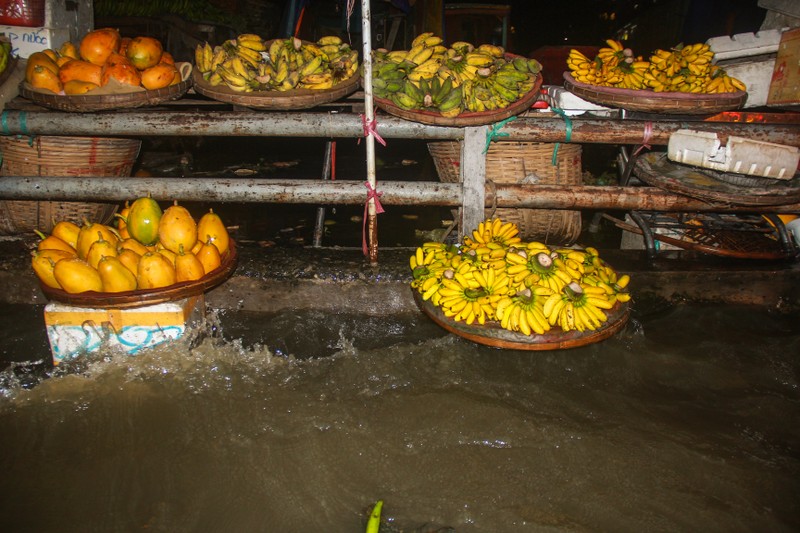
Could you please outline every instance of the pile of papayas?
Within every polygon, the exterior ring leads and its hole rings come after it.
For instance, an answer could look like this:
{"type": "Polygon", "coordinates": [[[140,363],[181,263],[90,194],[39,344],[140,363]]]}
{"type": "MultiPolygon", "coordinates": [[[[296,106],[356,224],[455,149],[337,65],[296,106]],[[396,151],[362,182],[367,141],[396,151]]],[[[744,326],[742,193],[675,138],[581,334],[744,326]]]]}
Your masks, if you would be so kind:
{"type": "Polygon", "coordinates": [[[100,28],[87,33],[77,45],[69,41],[62,44],[58,50],[48,49],[31,54],[27,60],[25,80],[34,88],[69,95],[84,94],[107,85],[112,79],[123,86],[142,87],[148,90],[159,89],[182,82],[182,77],[173,58],[158,39],[148,36],[122,37],[117,29],[110,28],[100,28]]]}
{"type": "Polygon", "coordinates": [[[230,249],[230,236],[220,217],[211,209],[196,221],[188,210],[176,202],[163,211],[157,202],[148,195],[127,203],[117,216],[115,225],[107,225],[86,220],[81,226],[70,221],[57,221],[49,235],[38,232],[40,239],[32,256],[32,268],[39,279],[44,285],[73,294],[88,292],[114,293],[145,289],[160,289],[182,282],[199,280],[219,267],[230,249]]]}

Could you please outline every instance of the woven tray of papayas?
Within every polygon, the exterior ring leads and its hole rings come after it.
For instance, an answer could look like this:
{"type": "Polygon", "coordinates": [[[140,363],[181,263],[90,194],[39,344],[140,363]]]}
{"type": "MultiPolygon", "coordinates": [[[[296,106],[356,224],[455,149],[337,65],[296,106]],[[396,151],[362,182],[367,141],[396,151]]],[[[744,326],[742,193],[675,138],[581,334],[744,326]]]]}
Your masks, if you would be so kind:
{"type": "Polygon", "coordinates": [[[215,100],[256,109],[287,110],[306,109],[338,100],[355,92],[360,84],[358,52],[337,36],[324,36],[314,43],[294,38],[266,40],[255,34],[240,34],[236,38],[225,41],[222,45],[212,46],[207,42],[197,46],[195,53],[194,87],[196,92],[215,100]]]}
{"type": "Polygon", "coordinates": [[[458,245],[430,242],[418,247],[410,258],[414,298],[421,310],[444,329],[474,342],[495,347],[534,351],[577,347],[604,340],[619,331],[626,323],[630,313],[628,305],[631,295],[628,289],[630,277],[614,270],[592,246],[581,249],[551,246],[541,242],[524,242],[519,236],[519,229],[514,223],[493,218],[484,221],[458,245]]]}
{"type": "Polygon", "coordinates": [[[538,98],[542,80],[540,63],[534,59],[508,54],[502,47],[488,44],[475,45],[465,41],[454,42],[449,47],[444,45],[442,39],[429,31],[415,37],[409,50],[388,51],[381,49],[373,51],[372,85],[376,106],[393,115],[425,124],[449,126],[466,126],[491,124],[526,111],[538,98]]]}
{"type": "Polygon", "coordinates": [[[748,98],[745,84],[736,78],[729,76],[723,68],[714,64],[714,53],[707,44],[699,43],[686,45],[680,44],[668,50],[657,49],[647,58],[637,55],[618,40],[609,39],[592,60],[576,49],[570,50],[567,62],[569,71],[564,73],[564,87],[579,97],[597,104],[634,111],[674,114],[711,114],[740,108],[748,98]]]}
{"type": "Polygon", "coordinates": [[[176,62],[158,39],[147,36],[124,37],[114,28],[101,28],[89,32],[76,44],[70,41],[63,43],[57,50],[49,49],[33,53],[27,60],[25,78],[20,85],[20,95],[44,107],[64,111],[87,112],[155,105],[182,97],[191,86],[191,62],[176,62]]]}
{"type": "Polygon", "coordinates": [[[131,308],[177,300],[201,294],[226,280],[234,271],[237,261],[236,245],[218,214],[211,209],[197,219],[184,207],[175,202],[164,210],[154,199],[148,196],[127,203],[116,216],[116,222],[113,226],[85,220],[81,223],[67,220],[57,221],[49,235],[39,233],[40,240],[32,254],[32,267],[39,280],[43,292],[50,299],[71,305],[93,308],[131,308]]]}

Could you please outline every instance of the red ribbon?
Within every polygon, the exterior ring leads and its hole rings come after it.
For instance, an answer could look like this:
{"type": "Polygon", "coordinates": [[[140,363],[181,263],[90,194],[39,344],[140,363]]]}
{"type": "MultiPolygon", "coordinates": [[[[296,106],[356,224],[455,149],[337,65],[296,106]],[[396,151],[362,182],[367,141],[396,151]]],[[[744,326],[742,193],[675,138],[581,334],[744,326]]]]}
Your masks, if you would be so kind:
{"type": "Polygon", "coordinates": [[[362,252],[366,257],[368,254],[368,250],[366,232],[366,227],[368,214],[369,200],[374,199],[376,215],[384,212],[384,210],[379,199],[383,192],[379,192],[375,190],[368,181],[364,183],[368,190],[367,199],[365,203],[362,228],[362,252]]]}
{"type": "Polygon", "coordinates": [[[638,155],[644,148],[650,149],[649,141],[651,140],[653,132],[653,125],[651,121],[646,121],[644,126],[643,139],[641,144],[634,153],[634,156],[638,155]]]}
{"type": "MultiPolygon", "coordinates": [[[[360,114],[364,136],[372,135],[381,145],[386,146],[386,142],[380,135],[377,131],[377,119],[373,118],[371,121],[367,119],[365,114],[360,114]]],[[[358,141],[360,142],[360,138],[358,141]]]]}

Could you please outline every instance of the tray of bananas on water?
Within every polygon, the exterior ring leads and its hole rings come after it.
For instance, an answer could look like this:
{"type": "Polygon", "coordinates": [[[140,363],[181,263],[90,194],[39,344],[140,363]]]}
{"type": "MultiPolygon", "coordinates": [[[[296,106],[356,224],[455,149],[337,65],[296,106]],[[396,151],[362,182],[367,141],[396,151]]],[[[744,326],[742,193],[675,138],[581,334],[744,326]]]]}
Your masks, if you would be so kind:
{"type": "Polygon", "coordinates": [[[630,314],[628,304],[631,296],[627,289],[630,279],[628,275],[619,275],[591,246],[584,249],[552,247],[540,242],[522,242],[516,224],[493,218],[483,222],[459,245],[429,242],[416,249],[410,260],[414,298],[421,310],[438,324],[450,332],[477,343],[495,347],[533,351],[572,348],[601,341],[618,332],[625,324],[630,314]]]}
{"type": "Polygon", "coordinates": [[[373,52],[372,86],[376,105],[387,113],[406,119],[431,125],[464,126],[491,124],[526,111],[537,100],[542,82],[541,65],[537,60],[506,53],[502,47],[486,44],[476,46],[463,40],[445,47],[441,38],[428,31],[415,37],[409,50],[387,51],[381,48],[373,52]]]}
{"type": "Polygon", "coordinates": [[[117,217],[117,224],[113,226],[87,220],[80,225],[68,220],[57,221],[49,235],[39,234],[40,240],[32,254],[31,265],[40,282],[43,293],[51,300],[80,307],[124,309],[173,301],[201,294],[223,282],[233,273],[237,263],[236,241],[231,239],[220,217],[211,209],[196,220],[186,208],[175,202],[163,211],[155,200],[147,196],[126,204],[117,217]]]}
{"type": "Polygon", "coordinates": [[[608,39],[592,60],[574,48],[570,51],[567,61],[569,71],[564,73],[564,87],[575,95],[597,104],[633,111],[689,115],[712,114],[739,108],[745,103],[747,96],[746,86],[739,80],[728,75],[724,69],[714,64],[714,53],[707,44],[701,43],[678,45],[668,50],[656,49],[647,60],[642,56],[636,56],[632,50],[623,46],[619,41],[608,39]]]}
{"type": "Polygon", "coordinates": [[[295,38],[266,40],[255,34],[240,34],[235,38],[213,47],[207,42],[198,45],[195,50],[194,88],[196,92],[215,100],[256,109],[289,110],[306,109],[338,100],[356,91],[360,83],[358,53],[337,36],[324,36],[314,43],[295,38]]]}

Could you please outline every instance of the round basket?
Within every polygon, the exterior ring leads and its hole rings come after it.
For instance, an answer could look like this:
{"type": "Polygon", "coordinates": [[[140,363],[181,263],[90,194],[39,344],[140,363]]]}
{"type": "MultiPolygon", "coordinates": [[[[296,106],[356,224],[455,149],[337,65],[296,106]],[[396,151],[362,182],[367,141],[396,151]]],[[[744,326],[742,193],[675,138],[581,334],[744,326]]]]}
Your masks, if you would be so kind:
{"type": "Polygon", "coordinates": [[[740,108],[746,101],[748,93],[744,91],[739,91],[728,93],[698,94],[675,92],[655,92],[651,90],[637,90],[597,86],[580,82],[574,79],[569,72],[564,72],[564,88],[570,92],[586,100],[601,105],[619,108],[632,111],[671,114],[692,115],[710,115],[740,108]]]}
{"type": "MultiPolygon", "coordinates": [[[[577,144],[559,144],[557,154],[557,166],[552,163],[555,144],[523,142],[498,141],[491,144],[486,157],[486,180],[502,184],[578,185],[582,183],[581,145],[577,144]]],[[[495,210],[486,209],[486,218],[494,216],[514,223],[520,228],[520,235],[523,240],[544,242],[552,244],[569,245],[577,241],[581,231],[581,211],[499,208],[495,210]]],[[[459,183],[461,143],[452,141],[428,143],[428,147],[441,182],[459,183]]]]}
{"type": "MultiPolygon", "coordinates": [[[[0,176],[130,176],[141,146],[140,140],[90,137],[59,137],[53,136],[19,137],[3,136],[0,140],[0,153],[2,157],[0,176]]],[[[116,204],[86,202],[2,200],[0,204],[0,234],[8,235],[31,232],[36,229],[49,233],[57,221],[66,220],[79,224],[85,219],[102,223],[109,223],[117,208],[116,204]]]]}

